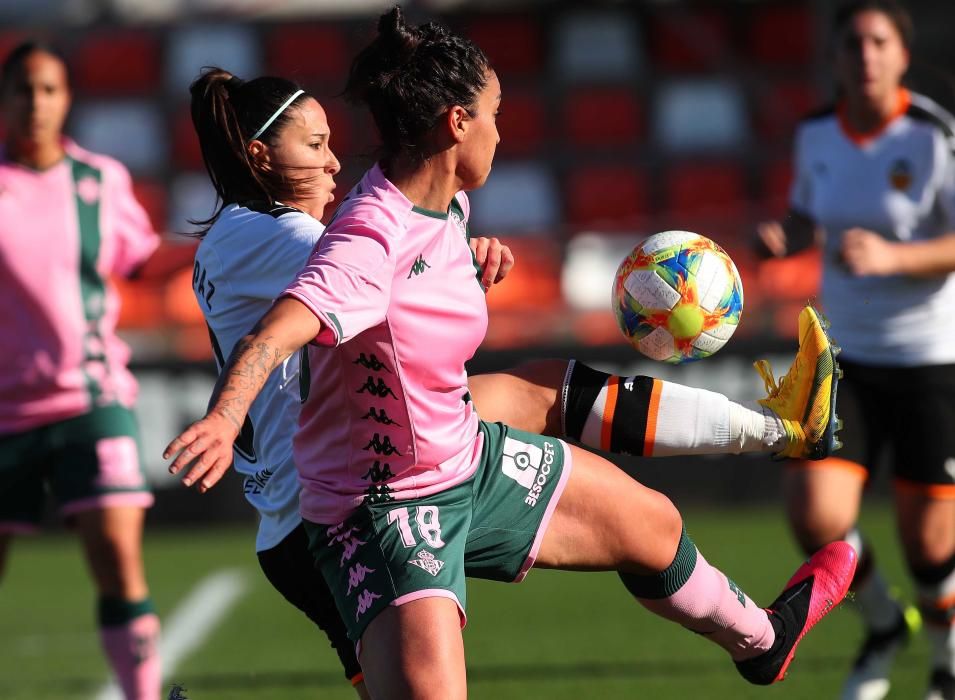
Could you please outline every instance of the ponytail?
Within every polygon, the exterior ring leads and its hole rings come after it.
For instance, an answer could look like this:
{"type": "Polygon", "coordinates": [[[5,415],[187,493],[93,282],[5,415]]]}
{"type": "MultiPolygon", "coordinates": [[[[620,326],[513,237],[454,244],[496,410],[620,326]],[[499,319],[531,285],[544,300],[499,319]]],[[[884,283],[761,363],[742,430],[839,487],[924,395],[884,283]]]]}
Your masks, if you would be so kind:
{"type": "Polygon", "coordinates": [[[261,201],[271,205],[278,201],[294,197],[295,192],[311,185],[311,178],[293,177],[289,173],[263,167],[249,154],[248,145],[254,138],[270,144],[291,120],[290,110],[310,97],[300,87],[291,81],[275,77],[262,77],[246,82],[219,67],[205,68],[190,87],[192,120],[198,137],[204,163],[217,195],[216,211],[207,219],[189,221],[200,230],[189,235],[203,237],[218,218],[225,206],[234,203],[261,201]]]}

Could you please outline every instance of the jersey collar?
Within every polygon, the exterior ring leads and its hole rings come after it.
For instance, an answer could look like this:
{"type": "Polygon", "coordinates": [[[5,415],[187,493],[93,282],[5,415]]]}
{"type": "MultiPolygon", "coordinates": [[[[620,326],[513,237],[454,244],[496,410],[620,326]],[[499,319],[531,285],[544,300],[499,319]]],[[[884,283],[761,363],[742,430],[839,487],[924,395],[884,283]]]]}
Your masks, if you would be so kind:
{"type": "Polygon", "coordinates": [[[899,87],[895,110],[880,124],[873,129],[865,132],[855,131],[847,120],[845,100],[841,100],[838,104],[836,110],[838,123],[843,134],[851,141],[858,146],[862,146],[878,137],[897,119],[907,112],[911,104],[911,93],[905,87],[899,87]]]}

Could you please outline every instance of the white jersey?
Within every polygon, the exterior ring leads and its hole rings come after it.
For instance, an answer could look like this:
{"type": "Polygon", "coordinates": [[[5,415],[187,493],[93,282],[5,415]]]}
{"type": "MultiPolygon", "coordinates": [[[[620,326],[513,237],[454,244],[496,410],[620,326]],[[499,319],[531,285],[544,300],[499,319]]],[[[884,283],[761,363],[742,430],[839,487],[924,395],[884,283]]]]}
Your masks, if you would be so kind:
{"type": "Polygon", "coordinates": [[[879,277],[851,275],[840,261],[841,236],[848,228],[859,227],[875,231],[891,241],[927,240],[955,230],[955,119],[935,103],[922,95],[901,91],[899,113],[876,135],[868,139],[850,133],[837,110],[805,119],[797,130],[795,152],[796,175],[791,195],[791,207],[815,221],[825,231],[822,302],[837,341],[847,359],[870,365],[907,366],[955,363],[955,324],[951,321],[955,300],[955,274],[923,278],[904,276],[879,277]]]}
{"type": "MultiPolygon", "coordinates": [[[[194,291],[210,330],[210,337],[220,370],[236,344],[269,309],[272,303],[305,264],[324,228],[316,219],[289,206],[233,205],[226,207],[202,241],[196,253],[193,281],[194,291]]],[[[261,514],[255,549],[259,552],[276,546],[302,521],[299,512],[299,482],[292,456],[292,439],[297,427],[301,402],[308,387],[307,358],[302,365],[302,352],[294,354],[272,373],[259,396],[253,403],[234,449],[234,467],[244,478],[245,497],[261,514]]]]}

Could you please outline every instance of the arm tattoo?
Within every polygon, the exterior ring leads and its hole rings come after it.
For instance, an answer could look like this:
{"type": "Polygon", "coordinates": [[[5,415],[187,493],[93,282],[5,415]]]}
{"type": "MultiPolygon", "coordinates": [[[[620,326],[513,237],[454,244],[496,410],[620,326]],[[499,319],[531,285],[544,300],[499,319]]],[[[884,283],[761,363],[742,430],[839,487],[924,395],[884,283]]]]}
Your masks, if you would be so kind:
{"type": "Polygon", "coordinates": [[[250,335],[239,341],[226,363],[216,385],[210,404],[210,413],[215,412],[227,418],[239,431],[251,405],[263,387],[271,373],[285,358],[271,336],[261,337],[250,335]]]}

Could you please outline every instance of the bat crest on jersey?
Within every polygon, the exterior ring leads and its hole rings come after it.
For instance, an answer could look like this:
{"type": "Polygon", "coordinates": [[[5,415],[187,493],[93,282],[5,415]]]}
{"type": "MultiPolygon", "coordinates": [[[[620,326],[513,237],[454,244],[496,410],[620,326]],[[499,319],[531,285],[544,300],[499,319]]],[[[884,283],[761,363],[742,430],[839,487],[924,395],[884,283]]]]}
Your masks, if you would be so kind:
{"type": "Polygon", "coordinates": [[[911,165],[907,160],[899,159],[893,162],[890,168],[889,175],[889,181],[892,187],[896,190],[902,191],[906,190],[911,186],[913,178],[911,165]]]}

